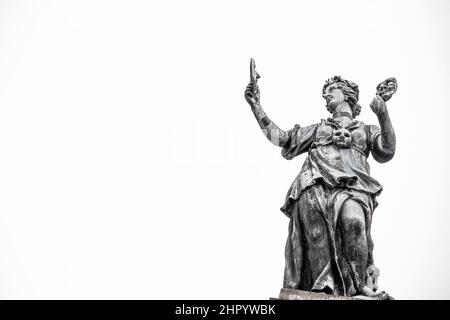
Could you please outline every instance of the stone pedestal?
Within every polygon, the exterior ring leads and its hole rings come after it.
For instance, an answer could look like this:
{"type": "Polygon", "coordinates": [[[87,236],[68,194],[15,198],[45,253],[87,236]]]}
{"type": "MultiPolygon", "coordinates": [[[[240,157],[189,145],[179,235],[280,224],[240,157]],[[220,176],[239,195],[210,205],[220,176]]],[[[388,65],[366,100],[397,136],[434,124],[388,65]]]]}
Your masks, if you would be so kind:
{"type": "Polygon", "coordinates": [[[340,296],[322,293],[290,289],[282,288],[278,298],[271,298],[277,300],[395,300],[393,297],[383,291],[381,295],[377,297],[369,297],[361,295],[350,297],[340,296]]]}
{"type": "Polygon", "coordinates": [[[322,293],[311,292],[299,290],[289,289],[282,288],[284,289],[281,289],[279,297],[276,299],[281,300],[356,300],[350,297],[339,296],[322,293]]]}

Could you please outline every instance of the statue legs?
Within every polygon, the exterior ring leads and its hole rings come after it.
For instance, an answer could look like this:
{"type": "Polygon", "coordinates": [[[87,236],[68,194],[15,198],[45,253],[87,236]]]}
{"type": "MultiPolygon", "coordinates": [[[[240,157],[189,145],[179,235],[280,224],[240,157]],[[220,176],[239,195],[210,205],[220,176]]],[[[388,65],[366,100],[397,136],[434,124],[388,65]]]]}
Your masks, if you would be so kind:
{"type": "Polygon", "coordinates": [[[286,263],[283,287],[308,291],[315,291],[352,296],[356,295],[360,298],[379,299],[388,298],[383,292],[376,292],[378,288],[377,280],[379,271],[373,264],[372,252],[373,244],[370,233],[373,208],[372,198],[366,194],[342,188],[330,189],[321,184],[317,184],[307,189],[300,195],[299,199],[291,204],[290,211],[290,222],[285,254],[286,263]]]}
{"type": "Polygon", "coordinates": [[[341,212],[339,222],[342,229],[343,251],[344,256],[348,264],[354,285],[359,294],[370,297],[377,297],[383,294],[384,292],[377,293],[366,285],[366,272],[368,265],[368,255],[369,247],[366,226],[366,220],[364,211],[361,205],[357,202],[351,199],[349,199],[344,202],[341,212]]]}

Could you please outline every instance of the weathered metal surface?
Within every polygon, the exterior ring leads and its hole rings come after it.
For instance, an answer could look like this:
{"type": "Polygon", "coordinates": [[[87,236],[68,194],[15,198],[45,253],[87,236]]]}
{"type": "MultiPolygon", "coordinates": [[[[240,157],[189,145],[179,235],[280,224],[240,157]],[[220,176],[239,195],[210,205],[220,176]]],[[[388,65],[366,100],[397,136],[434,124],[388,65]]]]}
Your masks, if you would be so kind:
{"type": "MultiPolygon", "coordinates": [[[[308,126],[301,126],[297,124],[290,130],[281,130],[267,115],[260,105],[260,93],[257,81],[259,77],[255,69],[255,62],[251,58],[250,69],[250,82],[245,91],[245,97],[263,133],[271,143],[282,148],[282,156],[289,160],[303,153],[308,154],[300,172],[289,189],[282,210],[290,219],[288,236],[285,253],[285,271],[283,288],[288,289],[329,293],[338,296],[357,296],[372,299],[391,299],[384,291],[378,292],[378,281],[379,271],[374,264],[371,232],[372,214],[377,205],[377,198],[383,189],[380,183],[370,175],[370,169],[367,161],[370,153],[376,161],[383,163],[392,159],[395,153],[396,139],[386,103],[398,89],[396,78],[388,78],[377,86],[377,92],[370,105],[378,120],[378,125],[368,125],[355,119],[361,110],[358,85],[339,76],[335,76],[326,81],[322,91],[326,109],[331,113],[332,117],[308,126]]],[[[291,291],[282,291],[285,295],[291,291]]]]}

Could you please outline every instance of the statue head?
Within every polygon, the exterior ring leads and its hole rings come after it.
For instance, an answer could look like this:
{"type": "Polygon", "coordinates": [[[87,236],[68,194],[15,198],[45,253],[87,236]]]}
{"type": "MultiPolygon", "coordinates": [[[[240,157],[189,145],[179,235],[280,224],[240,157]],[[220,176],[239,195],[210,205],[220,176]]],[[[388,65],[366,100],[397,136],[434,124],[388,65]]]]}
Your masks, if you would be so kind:
{"type": "Polygon", "coordinates": [[[334,112],[337,106],[341,103],[346,102],[350,105],[352,112],[353,118],[360,114],[361,107],[358,103],[359,97],[359,92],[358,85],[350,81],[346,80],[339,76],[335,76],[327,80],[323,86],[322,95],[325,99],[327,104],[326,106],[328,111],[332,113],[334,112]]]}

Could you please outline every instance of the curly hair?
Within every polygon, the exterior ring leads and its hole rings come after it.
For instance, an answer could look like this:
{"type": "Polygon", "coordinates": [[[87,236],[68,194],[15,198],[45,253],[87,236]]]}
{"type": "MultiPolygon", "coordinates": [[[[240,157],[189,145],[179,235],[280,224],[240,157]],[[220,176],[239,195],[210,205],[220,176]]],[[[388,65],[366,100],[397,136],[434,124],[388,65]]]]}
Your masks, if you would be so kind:
{"type": "MultiPolygon", "coordinates": [[[[323,87],[322,93],[325,94],[326,88],[332,84],[337,83],[339,88],[341,89],[344,95],[345,99],[349,104],[351,108],[353,117],[355,117],[360,114],[361,107],[358,103],[359,97],[359,89],[357,84],[350,81],[344,79],[340,76],[334,76],[333,78],[329,78],[325,83],[323,87]]],[[[332,113],[333,109],[332,111],[327,104],[327,110],[332,113]]]]}

